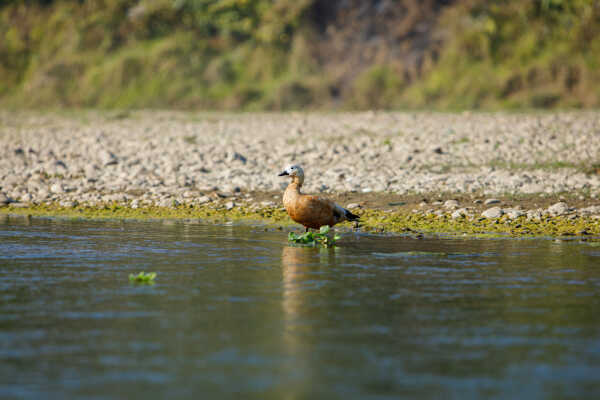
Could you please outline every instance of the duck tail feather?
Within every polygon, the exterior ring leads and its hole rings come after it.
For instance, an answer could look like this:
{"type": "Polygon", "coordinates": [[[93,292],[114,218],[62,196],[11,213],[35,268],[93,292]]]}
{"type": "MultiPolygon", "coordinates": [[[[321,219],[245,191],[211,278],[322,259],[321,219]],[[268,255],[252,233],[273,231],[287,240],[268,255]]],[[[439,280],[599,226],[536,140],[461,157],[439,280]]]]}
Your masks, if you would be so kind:
{"type": "Polygon", "coordinates": [[[354,214],[348,210],[346,209],[344,209],[346,219],[350,221],[352,221],[359,220],[359,216],[354,214]]]}

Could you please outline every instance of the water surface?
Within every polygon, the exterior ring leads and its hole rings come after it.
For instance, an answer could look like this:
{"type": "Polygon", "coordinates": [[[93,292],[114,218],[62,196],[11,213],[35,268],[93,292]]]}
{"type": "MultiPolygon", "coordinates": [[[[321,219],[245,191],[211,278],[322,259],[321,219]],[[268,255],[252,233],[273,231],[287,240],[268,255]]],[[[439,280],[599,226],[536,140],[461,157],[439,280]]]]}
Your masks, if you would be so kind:
{"type": "Polygon", "coordinates": [[[550,398],[597,399],[600,394],[600,248],[585,243],[532,240],[418,239],[345,234],[337,249],[289,247],[285,232],[249,226],[219,226],[174,222],[100,222],[2,217],[0,224],[0,398],[216,398],[331,399],[550,398]],[[153,286],[129,284],[128,274],[144,270],[159,273],[153,286]]]}

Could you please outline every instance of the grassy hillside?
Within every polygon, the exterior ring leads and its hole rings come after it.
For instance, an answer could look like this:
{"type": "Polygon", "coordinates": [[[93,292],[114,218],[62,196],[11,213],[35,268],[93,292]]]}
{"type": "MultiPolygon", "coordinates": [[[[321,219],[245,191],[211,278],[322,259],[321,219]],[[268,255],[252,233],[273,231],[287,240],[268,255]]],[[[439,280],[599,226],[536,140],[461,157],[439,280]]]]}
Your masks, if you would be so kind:
{"type": "Polygon", "coordinates": [[[160,107],[224,109],[408,108],[414,107],[442,109],[540,107],[598,107],[600,101],[600,2],[595,0],[539,0],[525,1],[377,0],[174,0],[0,1],[0,107],[78,107],[129,108],[160,107]]]}

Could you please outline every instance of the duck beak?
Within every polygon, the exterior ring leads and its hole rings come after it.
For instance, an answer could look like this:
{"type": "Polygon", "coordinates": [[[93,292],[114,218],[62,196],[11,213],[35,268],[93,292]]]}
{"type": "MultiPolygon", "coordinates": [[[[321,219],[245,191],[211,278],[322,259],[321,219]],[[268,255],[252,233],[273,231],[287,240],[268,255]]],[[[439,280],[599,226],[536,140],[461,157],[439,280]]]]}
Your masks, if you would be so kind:
{"type": "Polygon", "coordinates": [[[279,174],[277,175],[280,176],[284,176],[289,175],[287,171],[284,171],[279,174]]]}

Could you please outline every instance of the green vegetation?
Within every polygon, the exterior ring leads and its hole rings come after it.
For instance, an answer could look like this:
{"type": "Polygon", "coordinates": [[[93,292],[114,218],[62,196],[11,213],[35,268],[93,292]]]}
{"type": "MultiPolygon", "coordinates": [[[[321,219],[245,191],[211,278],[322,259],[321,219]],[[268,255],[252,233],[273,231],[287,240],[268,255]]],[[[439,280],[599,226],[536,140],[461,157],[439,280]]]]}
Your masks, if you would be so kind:
{"type": "Polygon", "coordinates": [[[330,230],[330,226],[322,226],[318,232],[308,231],[300,235],[293,232],[289,232],[288,239],[290,242],[313,246],[318,246],[318,245],[329,248],[335,246],[336,241],[342,238],[337,234],[333,236],[333,237],[329,235],[330,230]]]}
{"type": "Polygon", "coordinates": [[[600,78],[600,42],[596,39],[600,34],[600,3],[592,0],[547,0],[517,1],[506,0],[502,1],[465,1],[447,11],[441,24],[449,29],[451,39],[446,43],[438,61],[430,67],[423,80],[408,90],[407,94],[417,97],[416,105],[434,104],[442,108],[506,108],[529,107],[535,108],[564,107],[597,107],[600,103],[600,90],[596,84],[600,78]]]}
{"type": "Polygon", "coordinates": [[[129,277],[129,281],[133,283],[138,283],[153,284],[155,278],[157,274],[154,272],[150,273],[146,273],[142,271],[136,275],[134,274],[130,274],[129,277]]]}
{"type": "MultiPolygon", "coordinates": [[[[425,2],[410,22],[406,13],[383,15],[390,24],[428,27],[424,33],[414,27],[397,45],[391,29],[370,29],[381,24],[376,13],[358,14],[365,1],[340,2],[332,0],[121,0],[78,1],[56,0],[0,1],[0,107],[58,107],[232,109],[257,110],[264,109],[433,107],[439,109],[543,107],[600,107],[600,23],[600,4],[594,0],[518,0],[486,1],[464,0],[447,5],[444,1],[425,2]],[[373,41],[382,42],[378,57],[366,57],[345,70],[349,55],[335,53],[337,44],[345,40],[358,23],[351,51],[362,54],[373,41]],[[341,15],[356,11],[357,17],[348,23],[341,15]],[[410,57],[419,59],[418,67],[405,64],[410,57]],[[430,37],[440,37],[439,44],[427,44],[430,37]],[[403,18],[398,24],[392,18],[403,18]]],[[[368,7],[375,9],[375,0],[368,7]]]]}
{"type": "MultiPolygon", "coordinates": [[[[451,218],[449,213],[440,216],[419,214],[407,212],[365,209],[358,212],[361,220],[360,227],[362,232],[383,233],[398,233],[419,236],[424,233],[429,234],[442,234],[477,237],[499,236],[522,237],[567,237],[578,236],[596,238],[600,237],[600,220],[589,217],[578,217],[574,219],[567,216],[545,217],[539,220],[529,220],[524,216],[511,220],[504,216],[498,219],[488,219],[479,217],[469,218],[451,218]]],[[[199,220],[211,223],[223,223],[228,221],[247,222],[257,221],[281,229],[287,226],[296,226],[286,213],[277,207],[266,207],[259,209],[251,209],[247,207],[237,207],[231,210],[207,206],[189,207],[185,206],[171,207],[146,207],[134,209],[126,206],[109,204],[103,207],[80,206],[76,207],[63,207],[56,204],[36,205],[25,208],[8,206],[0,208],[0,215],[13,214],[27,216],[57,216],[69,218],[104,219],[162,219],[199,220]]],[[[336,226],[337,230],[350,229],[350,222],[336,226]]]]}

